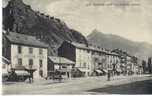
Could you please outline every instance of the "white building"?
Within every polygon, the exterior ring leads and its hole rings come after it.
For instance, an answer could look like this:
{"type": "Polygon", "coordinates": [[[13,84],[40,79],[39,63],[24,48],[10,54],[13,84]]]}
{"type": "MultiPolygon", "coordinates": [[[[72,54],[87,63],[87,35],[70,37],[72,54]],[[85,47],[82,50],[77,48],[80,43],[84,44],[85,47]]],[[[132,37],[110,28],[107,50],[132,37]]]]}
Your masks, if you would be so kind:
{"type": "Polygon", "coordinates": [[[59,56],[61,56],[69,59],[75,62],[76,64],[75,63],[75,68],[79,69],[82,73],[83,71],[86,77],[87,76],[91,75],[94,70],[102,69],[104,69],[102,68],[107,69],[108,65],[112,64],[110,63],[116,63],[117,60],[119,60],[119,58],[117,54],[107,52],[104,50],[100,48],[95,47],[86,45],[84,44],[72,42],[64,41],[60,47],[59,46],[58,52],[59,56]]]}
{"type": "Polygon", "coordinates": [[[4,56],[11,61],[11,68],[12,68],[16,70],[32,69],[37,70],[34,73],[34,78],[47,77],[47,66],[48,46],[45,44],[41,42],[34,37],[26,35],[16,33],[12,32],[10,32],[6,34],[3,34],[3,56],[4,56]]]}
{"type": "Polygon", "coordinates": [[[75,62],[75,68],[76,68],[81,71],[84,75],[84,76],[88,76],[90,73],[92,68],[92,64],[91,51],[85,44],[73,43],[75,42],[70,43],[66,41],[65,42],[64,41],[58,50],[58,52],[59,56],[67,58],[75,62]]]}

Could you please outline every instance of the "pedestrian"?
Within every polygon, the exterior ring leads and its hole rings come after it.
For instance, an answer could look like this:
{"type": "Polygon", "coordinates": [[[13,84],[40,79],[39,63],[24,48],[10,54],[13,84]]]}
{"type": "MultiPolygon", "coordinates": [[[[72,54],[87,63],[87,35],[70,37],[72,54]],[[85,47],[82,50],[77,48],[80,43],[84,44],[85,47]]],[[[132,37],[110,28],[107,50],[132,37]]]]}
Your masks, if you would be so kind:
{"type": "Polygon", "coordinates": [[[110,70],[108,70],[107,80],[108,79],[107,81],[110,81],[110,70]]]}
{"type": "Polygon", "coordinates": [[[33,71],[31,70],[29,70],[29,75],[30,73],[29,78],[29,83],[32,83],[33,81],[33,71]]]}
{"type": "Polygon", "coordinates": [[[62,78],[62,73],[60,71],[59,76],[59,82],[61,82],[62,78]]]}
{"type": "Polygon", "coordinates": [[[31,80],[31,75],[29,75],[28,79],[29,77],[29,83],[33,82],[31,80]]]}
{"type": "Polygon", "coordinates": [[[69,79],[69,72],[67,72],[67,76],[69,79]]]}

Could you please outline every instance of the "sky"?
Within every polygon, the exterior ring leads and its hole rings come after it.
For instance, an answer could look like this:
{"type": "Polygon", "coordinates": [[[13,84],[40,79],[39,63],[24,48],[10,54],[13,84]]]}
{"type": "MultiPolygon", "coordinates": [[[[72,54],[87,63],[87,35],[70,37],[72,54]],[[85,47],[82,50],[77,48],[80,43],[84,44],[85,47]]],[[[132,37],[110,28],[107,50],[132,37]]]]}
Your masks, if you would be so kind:
{"type": "MultiPolygon", "coordinates": [[[[92,31],[92,30],[96,29],[106,34],[113,34],[121,36],[128,39],[133,40],[131,41],[147,42],[152,44],[152,0],[23,0],[25,3],[31,5],[31,7],[35,10],[37,10],[47,14],[51,16],[54,16],[64,21],[69,27],[74,29],[80,32],[85,36],[89,35],[92,31]]],[[[3,6],[5,6],[6,5],[8,0],[3,0],[3,6]]]]}

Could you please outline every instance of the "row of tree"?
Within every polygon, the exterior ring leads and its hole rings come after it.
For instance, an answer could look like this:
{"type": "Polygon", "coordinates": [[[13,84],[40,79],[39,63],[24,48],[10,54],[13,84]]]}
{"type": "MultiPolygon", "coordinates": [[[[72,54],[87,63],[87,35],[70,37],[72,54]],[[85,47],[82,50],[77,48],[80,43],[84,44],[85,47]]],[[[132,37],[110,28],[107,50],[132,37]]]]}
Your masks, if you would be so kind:
{"type": "Polygon", "coordinates": [[[147,73],[152,74],[152,58],[150,57],[149,57],[147,62],[144,60],[142,61],[143,73],[147,73]]]}

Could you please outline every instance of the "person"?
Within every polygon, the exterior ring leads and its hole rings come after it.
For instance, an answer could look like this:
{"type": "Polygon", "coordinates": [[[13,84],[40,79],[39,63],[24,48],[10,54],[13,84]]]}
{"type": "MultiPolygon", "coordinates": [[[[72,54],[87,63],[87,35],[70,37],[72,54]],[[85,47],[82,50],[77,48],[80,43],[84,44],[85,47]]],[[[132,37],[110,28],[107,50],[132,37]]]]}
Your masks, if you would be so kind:
{"type": "Polygon", "coordinates": [[[69,79],[69,72],[67,72],[67,76],[69,79]]]}
{"type": "Polygon", "coordinates": [[[11,71],[9,75],[9,79],[12,81],[18,81],[18,79],[17,75],[15,71],[15,69],[11,68],[11,71]]]}
{"type": "Polygon", "coordinates": [[[59,82],[63,81],[62,80],[62,74],[63,73],[59,72],[59,82]]]}
{"type": "Polygon", "coordinates": [[[31,70],[29,70],[30,75],[29,76],[29,83],[32,83],[33,81],[33,71],[31,70]]]}
{"type": "Polygon", "coordinates": [[[110,80],[110,70],[108,70],[108,75],[107,76],[109,82],[110,80]]]}
{"type": "Polygon", "coordinates": [[[29,78],[29,83],[31,83],[32,82],[31,77],[32,76],[27,77],[29,78]]]}

